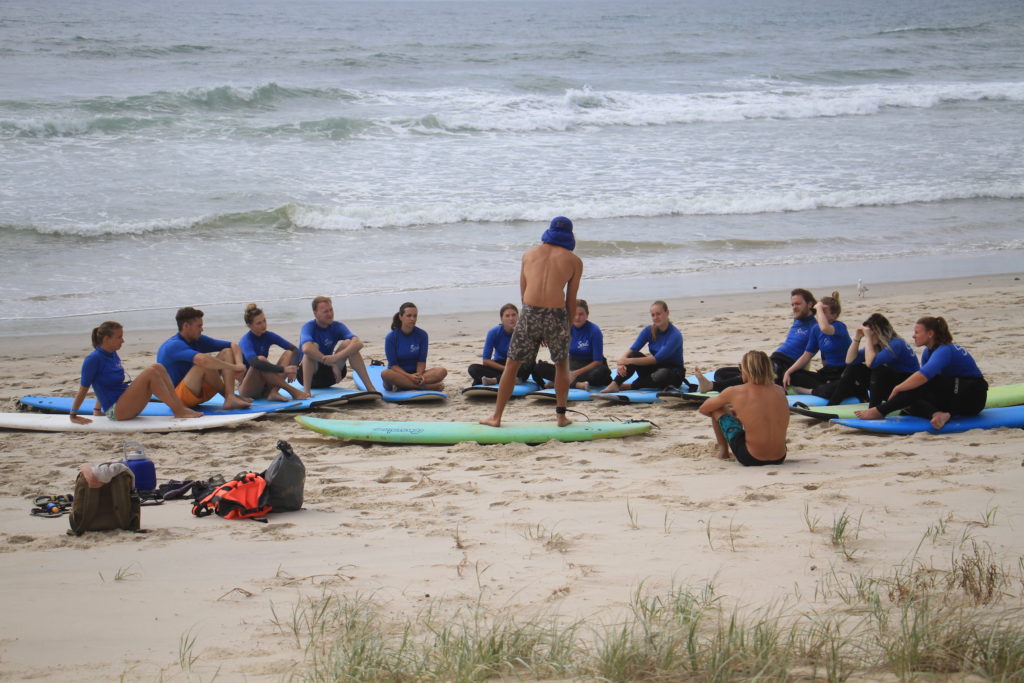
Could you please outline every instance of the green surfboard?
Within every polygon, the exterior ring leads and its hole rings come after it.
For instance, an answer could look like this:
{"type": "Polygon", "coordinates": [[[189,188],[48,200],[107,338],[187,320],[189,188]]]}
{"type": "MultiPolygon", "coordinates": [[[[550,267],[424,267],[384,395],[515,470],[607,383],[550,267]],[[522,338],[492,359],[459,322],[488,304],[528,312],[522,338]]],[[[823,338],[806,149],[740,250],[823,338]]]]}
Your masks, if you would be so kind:
{"type": "Polygon", "coordinates": [[[553,422],[505,422],[499,429],[474,422],[437,422],[344,420],[324,419],[298,415],[295,420],[305,427],[325,435],[348,440],[412,444],[451,444],[474,441],[483,444],[518,443],[541,443],[551,440],[567,442],[630,436],[645,433],[651,429],[651,423],[646,421],[605,422],[575,422],[565,427],[559,427],[553,422]]]}
{"type": "MultiPolygon", "coordinates": [[[[855,411],[864,410],[869,407],[867,403],[857,403],[834,406],[810,406],[806,407],[791,405],[791,412],[803,416],[821,420],[842,419],[855,419],[855,411]]],[[[985,408],[999,408],[1024,404],[1024,383],[994,386],[988,389],[987,398],[985,408]]]]}

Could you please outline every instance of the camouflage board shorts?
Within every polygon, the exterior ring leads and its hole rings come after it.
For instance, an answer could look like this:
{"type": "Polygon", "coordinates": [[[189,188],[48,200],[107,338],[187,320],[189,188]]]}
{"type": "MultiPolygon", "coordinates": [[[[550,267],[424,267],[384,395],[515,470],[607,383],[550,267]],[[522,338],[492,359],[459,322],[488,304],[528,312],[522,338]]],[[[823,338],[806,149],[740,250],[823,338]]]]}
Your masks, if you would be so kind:
{"type": "Polygon", "coordinates": [[[541,342],[546,343],[550,352],[551,361],[557,364],[567,359],[570,340],[568,316],[565,307],[555,308],[540,307],[524,305],[522,312],[514,329],[507,354],[507,358],[520,362],[531,362],[536,358],[541,342]]]}

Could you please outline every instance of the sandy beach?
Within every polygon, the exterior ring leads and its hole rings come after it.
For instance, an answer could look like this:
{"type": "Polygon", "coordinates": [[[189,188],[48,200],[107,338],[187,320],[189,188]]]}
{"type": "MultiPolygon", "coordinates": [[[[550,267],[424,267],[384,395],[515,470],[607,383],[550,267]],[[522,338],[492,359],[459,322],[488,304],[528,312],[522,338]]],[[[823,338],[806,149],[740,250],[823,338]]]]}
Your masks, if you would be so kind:
{"type": "MultiPolygon", "coordinates": [[[[35,495],[71,493],[78,465],[119,458],[124,438],[115,435],[0,432],[0,678],[7,680],[275,680],[306,675],[313,656],[288,627],[300,606],[332,594],[371,601],[393,625],[422,616],[478,609],[525,618],[544,615],[597,628],[627,619],[635,592],[661,594],[681,586],[714,593],[723,608],[751,611],[782,605],[788,617],[843,611],[840,587],[850,576],[891,578],[894,568],[916,566],[944,572],[960,556],[978,547],[1009,577],[1000,599],[986,607],[994,617],[1021,606],[1024,511],[1024,431],[1004,429],[951,435],[875,436],[794,416],[789,427],[789,456],[785,464],[752,470],[714,458],[710,423],[690,406],[573,404],[592,420],[642,418],[658,425],[646,436],[568,444],[438,447],[365,445],[333,440],[302,428],[288,416],[275,415],[235,428],[199,433],[139,435],[163,482],[265,470],[280,438],[288,441],[307,466],[305,510],[271,516],[269,524],[192,517],[187,501],[142,508],[144,534],[114,531],[67,537],[67,520],[29,516],[35,495]],[[851,520],[845,538],[835,543],[836,521],[851,520]]],[[[844,320],[851,328],[873,312],[884,312],[906,339],[922,314],[946,316],[956,341],[971,351],[992,385],[1024,382],[1018,312],[1024,303],[1024,274],[1010,274],[893,284],[873,283],[863,299],[852,283],[840,283],[844,320]]],[[[790,326],[787,289],[669,300],[672,319],[684,333],[687,370],[735,364],[746,349],[774,350],[790,326]]],[[[434,405],[358,404],[316,412],[321,417],[402,420],[476,420],[490,415],[491,402],[460,397],[489,327],[497,323],[496,311],[437,316],[421,309],[419,324],[431,334],[430,364],[448,367],[450,401],[434,405]]],[[[83,320],[81,334],[2,339],[0,403],[11,412],[23,394],[74,395],[91,328],[101,320],[83,320]]],[[[609,305],[590,299],[591,319],[604,330],[606,356],[617,357],[647,322],[649,301],[609,305]]],[[[151,363],[171,328],[160,331],[127,330],[121,356],[132,375],[151,363]]],[[[337,314],[367,345],[366,357],[382,358],[387,318],[349,320],[336,301],[337,314]]],[[[553,419],[551,403],[522,399],[509,404],[506,421],[553,419]]],[[[299,321],[279,321],[267,305],[270,329],[294,340],[299,321]]],[[[206,330],[211,336],[236,339],[245,331],[238,327],[206,330]]]]}

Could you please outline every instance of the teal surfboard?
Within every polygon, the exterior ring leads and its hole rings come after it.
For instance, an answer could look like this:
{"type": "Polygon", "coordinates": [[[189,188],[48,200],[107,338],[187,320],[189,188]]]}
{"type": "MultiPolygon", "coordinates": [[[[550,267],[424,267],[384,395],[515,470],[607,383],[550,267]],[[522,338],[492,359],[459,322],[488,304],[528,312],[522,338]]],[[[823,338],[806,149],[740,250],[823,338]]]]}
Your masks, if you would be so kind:
{"type": "MultiPolygon", "coordinates": [[[[820,420],[845,419],[856,419],[855,411],[865,410],[869,407],[867,403],[851,403],[838,406],[824,406],[796,405],[791,401],[791,413],[820,420]]],[[[1024,383],[1013,384],[989,387],[985,408],[999,408],[1020,405],[1024,404],[1024,383]]]]}
{"type": "MultiPolygon", "coordinates": [[[[383,400],[398,403],[435,401],[444,400],[449,397],[443,392],[428,390],[406,390],[392,391],[384,389],[384,385],[381,374],[386,367],[379,365],[368,365],[367,370],[370,378],[383,400]]],[[[360,390],[367,391],[366,387],[358,373],[353,372],[353,381],[360,390]]]]}
{"type": "Polygon", "coordinates": [[[1012,406],[1008,407],[984,409],[979,415],[968,417],[954,417],[940,429],[934,429],[926,418],[907,416],[891,416],[884,419],[871,420],[859,419],[835,419],[831,421],[847,427],[879,433],[904,435],[925,432],[933,434],[950,434],[963,432],[975,429],[991,429],[1003,427],[1024,428],[1024,406],[1012,406]]]}
{"type": "Polygon", "coordinates": [[[575,422],[565,427],[559,427],[553,422],[507,422],[498,428],[482,425],[476,422],[419,422],[321,419],[307,416],[297,416],[295,420],[305,427],[325,435],[347,440],[410,444],[454,444],[462,442],[475,442],[483,444],[520,443],[541,443],[552,440],[567,442],[623,437],[646,433],[652,428],[651,423],[646,421],[626,422],[575,422]]]}

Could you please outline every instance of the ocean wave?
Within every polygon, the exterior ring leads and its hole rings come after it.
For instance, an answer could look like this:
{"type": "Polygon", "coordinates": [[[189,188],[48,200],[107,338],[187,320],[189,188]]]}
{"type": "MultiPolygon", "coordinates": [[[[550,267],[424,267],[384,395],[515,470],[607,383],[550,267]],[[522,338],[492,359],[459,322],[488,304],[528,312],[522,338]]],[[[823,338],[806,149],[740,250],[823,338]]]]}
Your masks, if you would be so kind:
{"type": "MultiPolygon", "coordinates": [[[[787,120],[873,115],[892,108],[932,108],[962,102],[1024,101],[1024,82],[880,83],[834,86],[765,81],[747,88],[697,93],[659,93],[570,89],[557,93],[515,93],[461,89],[420,91],[353,91],[329,88],[291,88],[272,83],[247,89],[230,86],[153,93],[123,98],[103,97],[60,103],[0,101],[0,135],[33,137],[114,134],[156,126],[187,126],[190,135],[202,134],[256,137],[297,135],[336,138],[358,135],[507,133],[558,132],[597,127],[630,126],[637,127],[739,122],[762,119],[787,120]],[[322,118],[302,117],[303,106],[292,106],[301,99],[324,101],[335,112],[322,118]],[[259,113],[264,122],[254,124],[252,114],[259,113]]],[[[823,80],[849,78],[845,73],[823,72],[816,77],[823,80]]],[[[891,73],[870,78],[891,80],[899,76],[891,73]]]]}
{"type": "Polygon", "coordinates": [[[992,30],[992,25],[988,23],[982,23],[980,24],[961,26],[908,26],[878,31],[875,35],[881,36],[899,34],[933,34],[968,35],[988,32],[992,30]]]}
{"type": "MultiPolygon", "coordinates": [[[[427,226],[467,224],[505,224],[519,222],[546,222],[555,212],[570,215],[576,220],[702,216],[747,215],[935,203],[960,200],[1024,200],[1024,188],[1007,186],[976,189],[924,188],[891,192],[851,191],[825,193],[791,192],[756,194],[707,193],[674,197],[638,195],[620,199],[576,200],[556,206],[549,203],[509,204],[468,200],[464,203],[449,202],[434,204],[399,203],[393,204],[348,204],[343,207],[289,203],[272,208],[239,212],[138,221],[118,221],[0,224],[0,231],[34,232],[43,235],[82,238],[139,235],[163,231],[188,231],[206,235],[234,229],[342,232],[415,228],[427,226]]],[[[699,248],[740,251],[773,247],[772,240],[724,239],[707,239],[694,244],[699,248]]],[[[611,243],[595,246],[610,253],[617,249],[637,249],[637,242],[611,243]]],[[[662,247],[675,248],[675,244],[667,240],[662,247]]]]}

